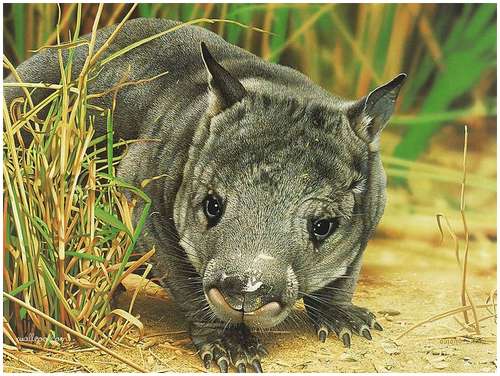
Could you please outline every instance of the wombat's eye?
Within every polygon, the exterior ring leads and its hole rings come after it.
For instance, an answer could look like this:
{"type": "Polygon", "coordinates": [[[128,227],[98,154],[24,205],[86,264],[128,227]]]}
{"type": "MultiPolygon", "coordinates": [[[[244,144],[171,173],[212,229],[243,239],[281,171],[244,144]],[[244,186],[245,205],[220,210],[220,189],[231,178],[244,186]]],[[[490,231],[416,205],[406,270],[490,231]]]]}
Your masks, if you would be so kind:
{"type": "Polygon", "coordinates": [[[329,236],[338,228],[339,224],[338,219],[334,218],[329,218],[327,219],[318,219],[310,221],[309,231],[312,239],[317,241],[321,241],[325,239],[329,236]]]}
{"type": "Polygon", "coordinates": [[[223,208],[222,199],[218,195],[214,194],[209,194],[203,202],[203,210],[208,222],[209,228],[217,224],[221,217],[223,212],[223,208]]]}

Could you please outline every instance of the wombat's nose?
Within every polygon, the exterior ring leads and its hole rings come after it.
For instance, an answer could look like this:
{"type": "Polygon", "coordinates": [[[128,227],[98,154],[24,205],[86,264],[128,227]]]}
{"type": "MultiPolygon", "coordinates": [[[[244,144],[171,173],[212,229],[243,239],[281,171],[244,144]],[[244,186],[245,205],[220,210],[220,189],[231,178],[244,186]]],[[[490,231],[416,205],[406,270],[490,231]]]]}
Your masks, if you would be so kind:
{"type": "Polygon", "coordinates": [[[272,293],[273,289],[267,284],[252,276],[251,277],[236,275],[221,277],[219,284],[219,288],[229,305],[234,309],[248,312],[256,310],[268,302],[277,300],[277,297],[272,293]]]}
{"type": "Polygon", "coordinates": [[[237,276],[227,276],[226,278],[222,277],[220,281],[220,289],[222,293],[226,296],[236,298],[243,298],[242,296],[245,283],[241,277],[237,276]]]}

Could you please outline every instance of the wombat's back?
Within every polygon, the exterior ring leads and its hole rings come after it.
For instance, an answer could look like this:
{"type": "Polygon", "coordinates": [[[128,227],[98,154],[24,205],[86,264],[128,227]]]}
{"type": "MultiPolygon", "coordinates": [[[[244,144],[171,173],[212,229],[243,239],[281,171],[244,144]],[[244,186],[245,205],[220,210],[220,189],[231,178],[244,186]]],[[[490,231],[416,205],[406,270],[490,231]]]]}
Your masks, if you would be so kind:
{"type": "MultiPolygon", "coordinates": [[[[122,138],[138,138],[142,121],[148,109],[162,107],[172,107],[185,108],[205,100],[207,90],[207,74],[200,55],[200,43],[205,42],[216,59],[250,91],[272,92],[272,94],[293,96],[303,100],[313,99],[328,105],[332,105],[332,97],[325,91],[312,83],[307,77],[292,69],[267,62],[244,50],[227,42],[217,35],[202,27],[188,25],[182,26],[180,22],[161,19],[139,18],[126,22],[111,44],[101,56],[101,60],[134,43],[174,27],[179,28],[135,48],[106,64],[95,80],[90,80],[88,88],[89,93],[98,93],[103,92],[115,86],[121,81],[135,81],[156,76],[167,71],[166,75],[145,84],[125,86],[119,91],[115,116],[115,126],[116,136],[122,138]]],[[[24,82],[60,83],[60,72],[57,49],[46,49],[17,66],[18,74],[24,82]]],[[[73,79],[80,73],[88,54],[88,45],[81,45],[75,49],[73,61],[73,79]]],[[[98,30],[94,52],[103,45],[115,29],[115,25],[98,30]]],[[[8,105],[13,98],[23,95],[19,88],[7,88],[4,92],[8,105]]],[[[112,96],[108,95],[95,99],[93,103],[102,108],[110,108],[112,96]]],[[[32,98],[36,104],[50,93],[50,89],[37,89],[32,98]]],[[[104,128],[104,117],[96,116],[97,134],[102,134],[104,128]]],[[[5,82],[15,82],[14,78],[10,75],[5,82]]],[[[67,59],[67,51],[63,52],[63,59],[67,59]]],[[[90,35],[84,37],[89,40],[90,35]]]]}

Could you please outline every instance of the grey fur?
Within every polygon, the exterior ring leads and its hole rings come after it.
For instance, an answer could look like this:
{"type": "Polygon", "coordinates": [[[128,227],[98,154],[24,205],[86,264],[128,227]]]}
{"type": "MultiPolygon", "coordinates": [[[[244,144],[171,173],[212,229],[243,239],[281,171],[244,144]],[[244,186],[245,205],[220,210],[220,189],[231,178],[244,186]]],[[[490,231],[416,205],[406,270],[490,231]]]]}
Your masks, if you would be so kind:
{"type": "MultiPolygon", "coordinates": [[[[155,176],[164,176],[147,185],[146,192],[153,200],[153,207],[140,242],[142,249],[156,247],[155,272],[193,326],[205,329],[225,318],[207,310],[206,288],[229,275],[248,280],[247,293],[255,292],[255,296],[242,302],[232,296],[225,296],[231,306],[239,305],[246,312],[278,298],[286,308],[281,315],[263,326],[273,325],[284,319],[297,299],[317,294],[334,304],[350,304],[360,269],[362,254],[383,212],[386,180],[377,146],[380,133],[393,111],[394,103],[405,76],[400,76],[358,101],[346,101],[332,95],[295,70],[267,62],[229,43],[203,28],[188,26],[139,47],[105,66],[99,76],[89,84],[89,93],[101,92],[114,86],[126,75],[129,80],[144,79],[168,71],[167,75],[146,84],[127,86],[119,91],[114,119],[117,138],[159,139],[133,144],[120,164],[119,175],[134,184],[155,176]],[[308,220],[324,217],[339,217],[340,227],[319,246],[310,240],[308,220]],[[224,214],[216,226],[209,228],[201,206],[209,191],[214,191],[225,200],[224,214]],[[268,289],[265,294],[256,287],[263,285],[268,289]],[[201,41],[207,45],[202,58],[201,41]]],[[[56,53],[47,49],[18,66],[18,73],[24,81],[57,83],[60,79],[56,53]]],[[[179,24],[172,21],[153,19],[138,19],[127,22],[103,57],[129,44],[179,24]]],[[[76,48],[75,71],[80,72],[87,53],[85,45],[76,48]]],[[[103,44],[115,26],[100,30],[97,35],[97,48],[103,44]]],[[[100,107],[110,108],[111,94],[94,102],[100,107]]],[[[96,114],[98,133],[102,135],[105,129],[103,115],[96,114]]],[[[8,103],[22,92],[7,88],[5,95],[8,103]]],[[[39,101],[48,91],[39,90],[35,100],[39,101]]],[[[204,348],[200,338],[194,335],[194,343],[204,348]]]]}

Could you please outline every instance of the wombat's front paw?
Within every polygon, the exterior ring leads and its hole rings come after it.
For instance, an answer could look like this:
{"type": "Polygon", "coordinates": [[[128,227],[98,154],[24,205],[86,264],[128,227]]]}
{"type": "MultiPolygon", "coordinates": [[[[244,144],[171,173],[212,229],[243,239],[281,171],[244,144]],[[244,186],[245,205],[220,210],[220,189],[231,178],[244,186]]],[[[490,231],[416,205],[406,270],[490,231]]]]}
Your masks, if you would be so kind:
{"type": "Polygon", "coordinates": [[[229,365],[233,365],[239,372],[246,372],[248,367],[250,372],[262,372],[261,362],[260,361],[261,357],[267,355],[267,351],[255,336],[251,334],[248,328],[243,325],[225,328],[217,327],[204,327],[204,323],[197,323],[191,329],[191,336],[194,344],[198,350],[206,368],[209,369],[214,361],[222,372],[228,372],[229,365]]]}
{"type": "Polygon", "coordinates": [[[349,303],[333,303],[326,305],[322,304],[320,308],[309,309],[309,313],[314,323],[320,341],[325,342],[329,334],[333,331],[343,343],[345,347],[350,347],[351,343],[351,337],[353,333],[364,337],[370,341],[372,337],[370,329],[383,330],[382,326],[376,321],[375,315],[365,308],[359,307],[349,303]]]}

